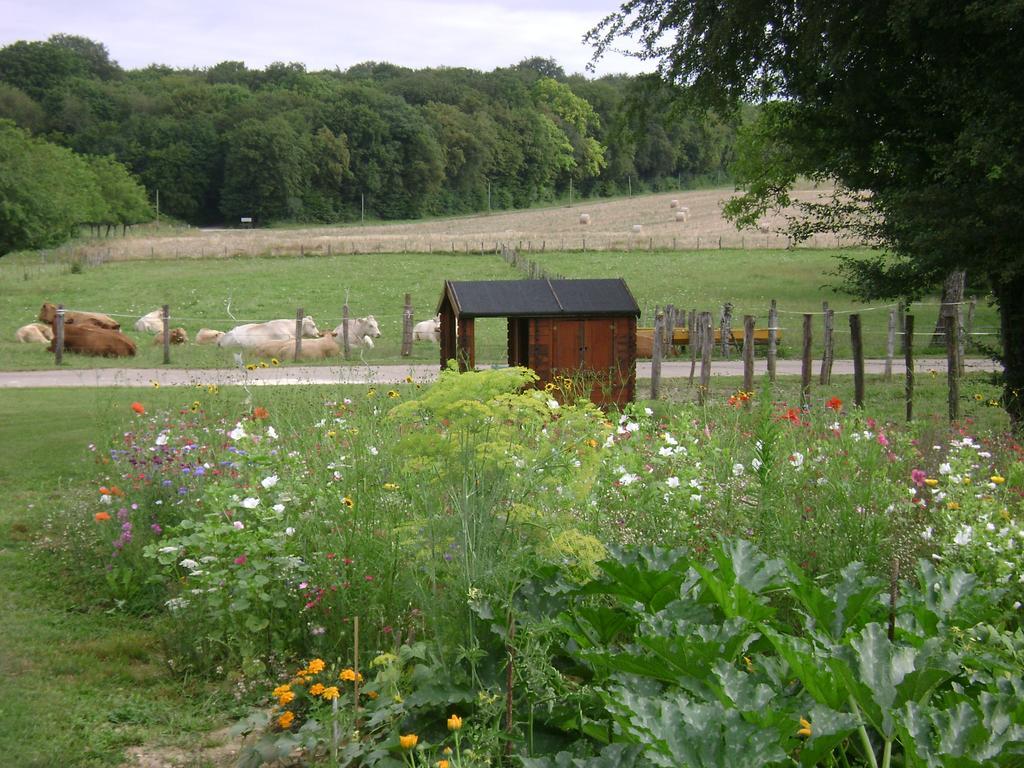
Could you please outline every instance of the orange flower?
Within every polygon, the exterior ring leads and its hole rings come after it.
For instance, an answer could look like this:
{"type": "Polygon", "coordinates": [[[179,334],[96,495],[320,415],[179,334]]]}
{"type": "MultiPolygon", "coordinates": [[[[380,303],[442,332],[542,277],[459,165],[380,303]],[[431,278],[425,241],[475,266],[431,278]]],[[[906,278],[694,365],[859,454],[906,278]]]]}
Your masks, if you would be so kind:
{"type": "Polygon", "coordinates": [[[414,748],[418,742],[418,736],[415,734],[408,734],[400,736],[399,740],[400,746],[403,750],[410,750],[414,748]]]}
{"type": "Polygon", "coordinates": [[[103,486],[102,485],[99,489],[99,493],[102,495],[110,495],[110,491],[107,487],[103,486]]]}
{"type": "Polygon", "coordinates": [[[111,495],[122,497],[125,495],[124,491],[117,486],[111,486],[109,491],[111,495]]]}
{"type": "Polygon", "coordinates": [[[95,522],[102,522],[111,520],[111,515],[105,511],[102,511],[95,513],[94,518],[95,522]]]}
{"type": "Polygon", "coordinates": [[[825,403],[826,408],[836,411],[840,410],[842,406],[842,400],[837,397],[833,396],[825,403]]]}
{"type": "Polygon", "coordinates": [[[350,668],[346,668],[341,671],[339,676],[340,680],[345,681],[351,682],[355,682],[357,678],[356,674],[354,670],[350,668]]]}
{"type": "Polygon", "coordinates": [[[321,683],[316,683],[309,688],[309,694],[315,696],[319,696],[325,690],[325,686],[321,683]]]}
{"type": "Polygon", "coordinates": [[[261,419],[265,419],[269,417],[269,413],[266,408],[257,406],[253,409],[252,416],[253,420],[261,419]]]}
{"type": "Polygon", "coordinates": [[[453,714],[447,719],[447,724],[448,730],[453,731],[457,731],[461,729],[463,724],[462,718],[455,714],[453,714]]]}
{"type": "Polygon", "coordinates": [[[322,691],[321,695],[324,700],[331,700],[339,698],[340,694],[339,689],[335,686],[331,686],[326,688],[322,691]]]}
{"type": "Polygon", "coordinates": [[[290,728],[294,720],[295,716],[293,712],[289,711],[285,711],[282,715],[279,716],[277,721],[280,728],[286,730],[290,728]]]}
{"type": "Polygon", "coordinates": [[[140,415],[146,414],[145,407],[141,403],[136,401],[131,404],[131,409],[136,413],[140,415]]]}
{"type": "Polygon", "coordinates": [[[449,761],[446,759],[440,759],[436,764],[437,768],[449,768],[449,761]]]}
{"type": "Polygon", "coordinates": [[[802,717],[798,719],[801,726],[797,733],[798,736],[808,737],[812,736],[812,727],[810,721],[802,717]]]}

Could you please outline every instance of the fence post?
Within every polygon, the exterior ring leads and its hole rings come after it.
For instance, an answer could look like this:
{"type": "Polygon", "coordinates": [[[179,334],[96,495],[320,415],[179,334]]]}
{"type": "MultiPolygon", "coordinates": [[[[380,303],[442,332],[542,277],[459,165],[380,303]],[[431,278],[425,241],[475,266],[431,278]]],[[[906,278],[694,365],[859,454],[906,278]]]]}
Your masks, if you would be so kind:
{"type": "Polygon", "coordinates": [[[701,334],[702,349],[701,354],[701,367],[699,391],[699,403],[704,404],[710,388],[711,366],[711,356],[713,344],[712,316],[711,311],[701,313],[700,325],[702,329],[701,334]]]}
{"type": "Polygon", "coordinates": [[[62,364],[62,360],[64,348],[64,330],[65,310],[62,304],[58,304],[54,324],[55,340],[54,338],[55,363],[58,367],[62,364]]]}
{"type": "Polygon", "coordinates": [[[772,299],[769,311],[768,320],[769,327],[768,332],[767,368],[770,381],[774,383],[776,379],[777,343],[778,316],[777,307],[777,301],[772,299]]]}
{"type": "MultiPolygon", "coordinates": [[[[754,339],[755,317],[752,315],[744,315],[744,336],[742,353],[743,359],[743,386],[744,392],[752,392],[753,388],[754,364],[754,339]]],[[[749,399],[744,402],[747,407],[751,406],[749,399]]]]}
{"type": "Polygon", "coordinates": [[[350,359],[351,352],[349,340],[349,307],[347,299],[343,307],[343,318],[342,322],[343,336],[342,346],[344,359],[350,359]]]}
{"type": "Polygon", "coordinates": [[[914,315],[905,315],[904,322],[904,343],[906,419],[909,423],[913,418],[913,403],[915,376],[913,352],[914,315]]]}
{"type": "Polygon", "coordinates": [[[299,361],[301,354],[302,332],[304,313],[303,308],[299,307],[296,312],[296,328],[294,354],[294,360],[299,361]]]}
{"type": "Polygon", "coordinates": [[[893,381],[893,356],[896,352],[896,309],[889,309],[889,334],[886,338],[886,368],[885,377],[886,381],[893,381]]]}
{"type": "Polygon", "coordinates": [[[732,338],[731,337],[731,326],[733,303],[727,302],[722,306],[722,311],[720,329],[720,340],[722,353],[725,358],[729,358],[730,354],[732,338]]]}
{"type": "Polygon", "coordinates": [[[170,364],[170,338],[169,315],[169,305],[166,304],[162,306],[163,347],[163,364],[170,364]]]}
{"type": "Polygon", "coordinates": [[[908,307],[901,300],[897,306],[897,335],[901,336],[902,340],[901,345],[901,352],[905,354],[906,352],[906,328],[905,319],[908,307]]]}
{"type": "Polygon", "coordinates": [[[850,314],[851,343],[852,347],[854,371],[854,399],[856,407],[863,407],[864,401],[864,361],[862,335],[861,318],[859,314],[850,314]]]}
{"type": "Polygon", "coordinates": [[[663,351],[666,356],[671,356],[673,352],[674,334],[676,319],[676,309],[674,305],[670,304],[665,307],[665,324],[663,336],[663,351]]]}
{"type": "Polygon", "coordinates": [[[951,312],[944,317],[947,354],[947,369],[949,417],[951,422],[959,419],[959,376],[960,372],[959,355],[959,328],[958,318],[956,312],[951,312]]]}
{"type": "Polygon", "coordinates": [[[802,330],[803,336],[801,366],[801,407],[805,407],[809,404],[809,400],[812,372],[812,357],[811,353],[812,341],[812,329],[813,315],[804,313],[802,330]]]}
{"type": "Polygon", "coordinates": [[[411,301],[411,294],[406,293],[403,314],[403,332],[401,350],[401,356],[406,357],[410,356],[412,351],[413,317],[413,309],[411,301]]]}
{"type": "Polygon", "coordinates": [[[822,303],[824,319],[824,341],[823,356],[821,362],[819,381],[821,385],[826,385],[830,384],[831,372],[833,364],[834,354],[834,311],[830,309],[827,301],[822,303]]]}
{"type": "Polygon", "coordinates": [[[701,342],[702,335],[701,320],[700,315],[694,310],[690,310],[688,317],[688,345],[690,350],[691,364],[688,381],[688,385],[692,387],[695,373],[698,346],[701,342]]]}
{"type": "Polygon", "coordinates": [[[658,400],[660,385],[663,343],[663,332],[665,320],[665,314],[657,311],[654,325],[653,336],[651,370],[651,400],[658,400]]]}

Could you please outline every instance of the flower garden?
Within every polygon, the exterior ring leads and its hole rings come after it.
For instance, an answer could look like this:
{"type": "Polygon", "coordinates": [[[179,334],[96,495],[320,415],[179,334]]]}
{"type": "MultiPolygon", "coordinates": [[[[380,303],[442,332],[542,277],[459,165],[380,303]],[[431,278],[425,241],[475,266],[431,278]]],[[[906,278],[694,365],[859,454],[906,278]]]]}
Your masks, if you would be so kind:
{"type": "Polygon", "coordinates": [[[239,765],[468,766],[1012,766],[1024,759],[1024,632],[1019,628],[1024,590],[1024,449],[1010,437],[880,423],[829,394],[807,409],[792,408],[767,389],[704,407],[658,402],[608,414],[589,404],[570,379],[538,391],[528,370],[512,368],[465,374],[443,372],[437,384],[371,388],[278,408],[253,393],[242,408],[213,387],[190,390],[173,412],[135,401],[123,416],[129,428],[94,446],[96,488],[48,521],[54,536],[75,544],[62,555],[101,586],[110,609],[153,617],[173,674],[242,680],[253,712],[234,727],[245,739],[239,765]]]}

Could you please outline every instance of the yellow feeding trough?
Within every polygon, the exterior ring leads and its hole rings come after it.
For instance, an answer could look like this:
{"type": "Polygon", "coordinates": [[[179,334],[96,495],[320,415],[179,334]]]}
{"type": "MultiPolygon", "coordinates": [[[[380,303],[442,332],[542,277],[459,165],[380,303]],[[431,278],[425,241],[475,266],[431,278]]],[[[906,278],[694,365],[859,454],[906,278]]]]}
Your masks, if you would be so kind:
{"type": "MultiPolygon", "coordinates": [[[[654,328],[637,327],[636,331],[637,341],[637,358],[643,358],[652,357],[654,333],[654,328]]],[[[675,328],[673,331],[672,348],[684,347],[689,344],[689,330],[685,328],[675,328]]],[[[769,340],[769,330],[765,328],[754,328],[754,344],[767,344],[769,340]]],[[[730,335],[734,344],[743,345],[743,328],[733,328],[730,335]]],[[[714,331],[714,342],[718,345],[721,341],[721,330],[717,327],[714,331]]],[[[782,341],[782,332],[776,330],[776,341],[782,341]]]]}

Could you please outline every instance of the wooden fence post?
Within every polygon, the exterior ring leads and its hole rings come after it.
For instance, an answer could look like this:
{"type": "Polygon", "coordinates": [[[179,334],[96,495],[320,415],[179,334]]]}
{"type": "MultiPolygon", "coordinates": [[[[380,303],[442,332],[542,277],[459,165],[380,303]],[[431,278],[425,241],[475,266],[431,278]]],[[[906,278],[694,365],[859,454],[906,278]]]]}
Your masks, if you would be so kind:
{"type": "MultiPolygon", "coordinates": [[[[753,391],[754,362],[754,339],[755,317],[752,315],[744,315],[744,336],[742,352],[743,360],[743,391],[748,393],[753,391]]],[[[745,405],[749,408],[751,402],[749,399],[745,401],[745,405]]]]}
{"type": "Polygon", "coordinates": [[[653,335],[651,371],[651,400],[658,400],[660,384],[663,343],[663,330],[665,322],[665,315],[657,311],[655,319],[653,335]]]}
{"type": "Polygon", "coordinates": [[[891,309],[889,314],[885,364],[884,373],[884,378],[887,382],[892,380],[892,375],[893,359],[895,351],[896,323],[896,309],[891,309]]]}
{"type": "Polygon", "coordinates": [[[163,364],[170,364],[170,337],[169,314],[169,305],[165,304],[162,308],[163,351],[163,364]]]}
{"type": "Polygon", "coordinates": [[[864,401],[864,362],[861,319],[860,314],[850,314],[851,343],[852,347],[854,371],[854,399],[856,407],[863,407],[864,401]]]}
{"type": "Polygon", "coordinates": [[[401,351],[401,356],[406,357],[410,356],[412,352],[413,340],[413,309],[411,299],[411,294],[406,293],[403,314],[403,323],[401,351]]]}
{"type": "Polygon", "coordinates": [[[810,390],[812,374],[812,360],[811,356],[812,340],[812,331],[813,315],[804,313],[802,330],[803,336],[801,366],[801,390],[800,399],[801,407],[806,407],[809,403],[810,390]]]}
{"type": "Polygon", "coordinates": [[[688,385],[692,386],[694,379],[698,346],[701,342],[702,327],[700,315],[694,310],[690,310],[688,317],[688,344],[690,349],[691,365],[688,381],[688,385]]]}
{"type": "Polygon", "coordinates": [[[711,366],[711,356],[713,344],[713,335],[712,316],[711,311],[701,313],[700,324],[702,328],[701,335],[702,348],[701,353],[701,367],[699,391],[699,403],[704,404],[710,388],[711,366]]]}
{"type": "Polygon", "coordinates": [[[62,304],[58,304],[54,324],[54,329],[55,337],[54,341],[55,357],[55,363],[58,367],[62,364],[62,360],[64,348],[64,332],[65,310],[62,304]]]}
{"type": "Polygon", "coordinates": [[[905,380],[906,419],[909,423],[913,418],[913,404],[915,377],[913,353],[914,315],[904,315],[904,338],[905,380]]]}
{"type": "Polygon", "coordinates": [[[733,304],[727,301],[722,308],[720,331],[720,340],[722,353],[725,358],[729,358],[731,349],[732,338],[731,337],[731,325],[733,304]]]}
{"type": "Polygon", "coordinates": [[[826,385],[830,384],[831,372],[833,364],[834,354],[834,311],[829,308],[828,302],[822,302],[824,321],[824,336],[823,340],[824,344],[820,370],[819,381],[820,385],[826,385]]]}
{"type": "Polygon", "coordinates": [[[294,360],[299,361],[301,354],[302,330],[304,315],[304,311],[301,307],[296,310],[296,328],[294,352],[294,360]]]}
{"type": "Polygon", "coordinates": [[[767,368],[770,381],[774,383],[776,379],[777,335],[778,323],[777,301],[772,298],[767,322],[769,326],[768,333],[767,368]]]}
{"type": "Polygon", "coordinates": [[[665,317],[663,339],[663,351],[665,356],[671,356],[673,351],[674,334],[676,319],[676,310],[673,304],[668,304],[665,309],[665,317]]]}
{"type": "Polygon", "coordinates": [[[351,352],[349,340],[349,307],[347,299],[343,307],[343,318],[342,322],[343,336],[342,346],[344,359],[350,359],[351,352]]]}
{"type": "Polygon", "coordinates": [[[908,308],[901,300],[897,306],[897,334],[902,338],[901,347],[901,352],[905,354],[906,350],[905,346],[906,342],[906,327],[905,320],[908,308]]]}
{"type": "Polygon", "coordinates": [[[960,372],[959,355],[959,325],[956,313],[950,312],[944,319],[947,355],[948,404],[950,421],[955,421],[959,419],[959,376],[960,372]]]}

